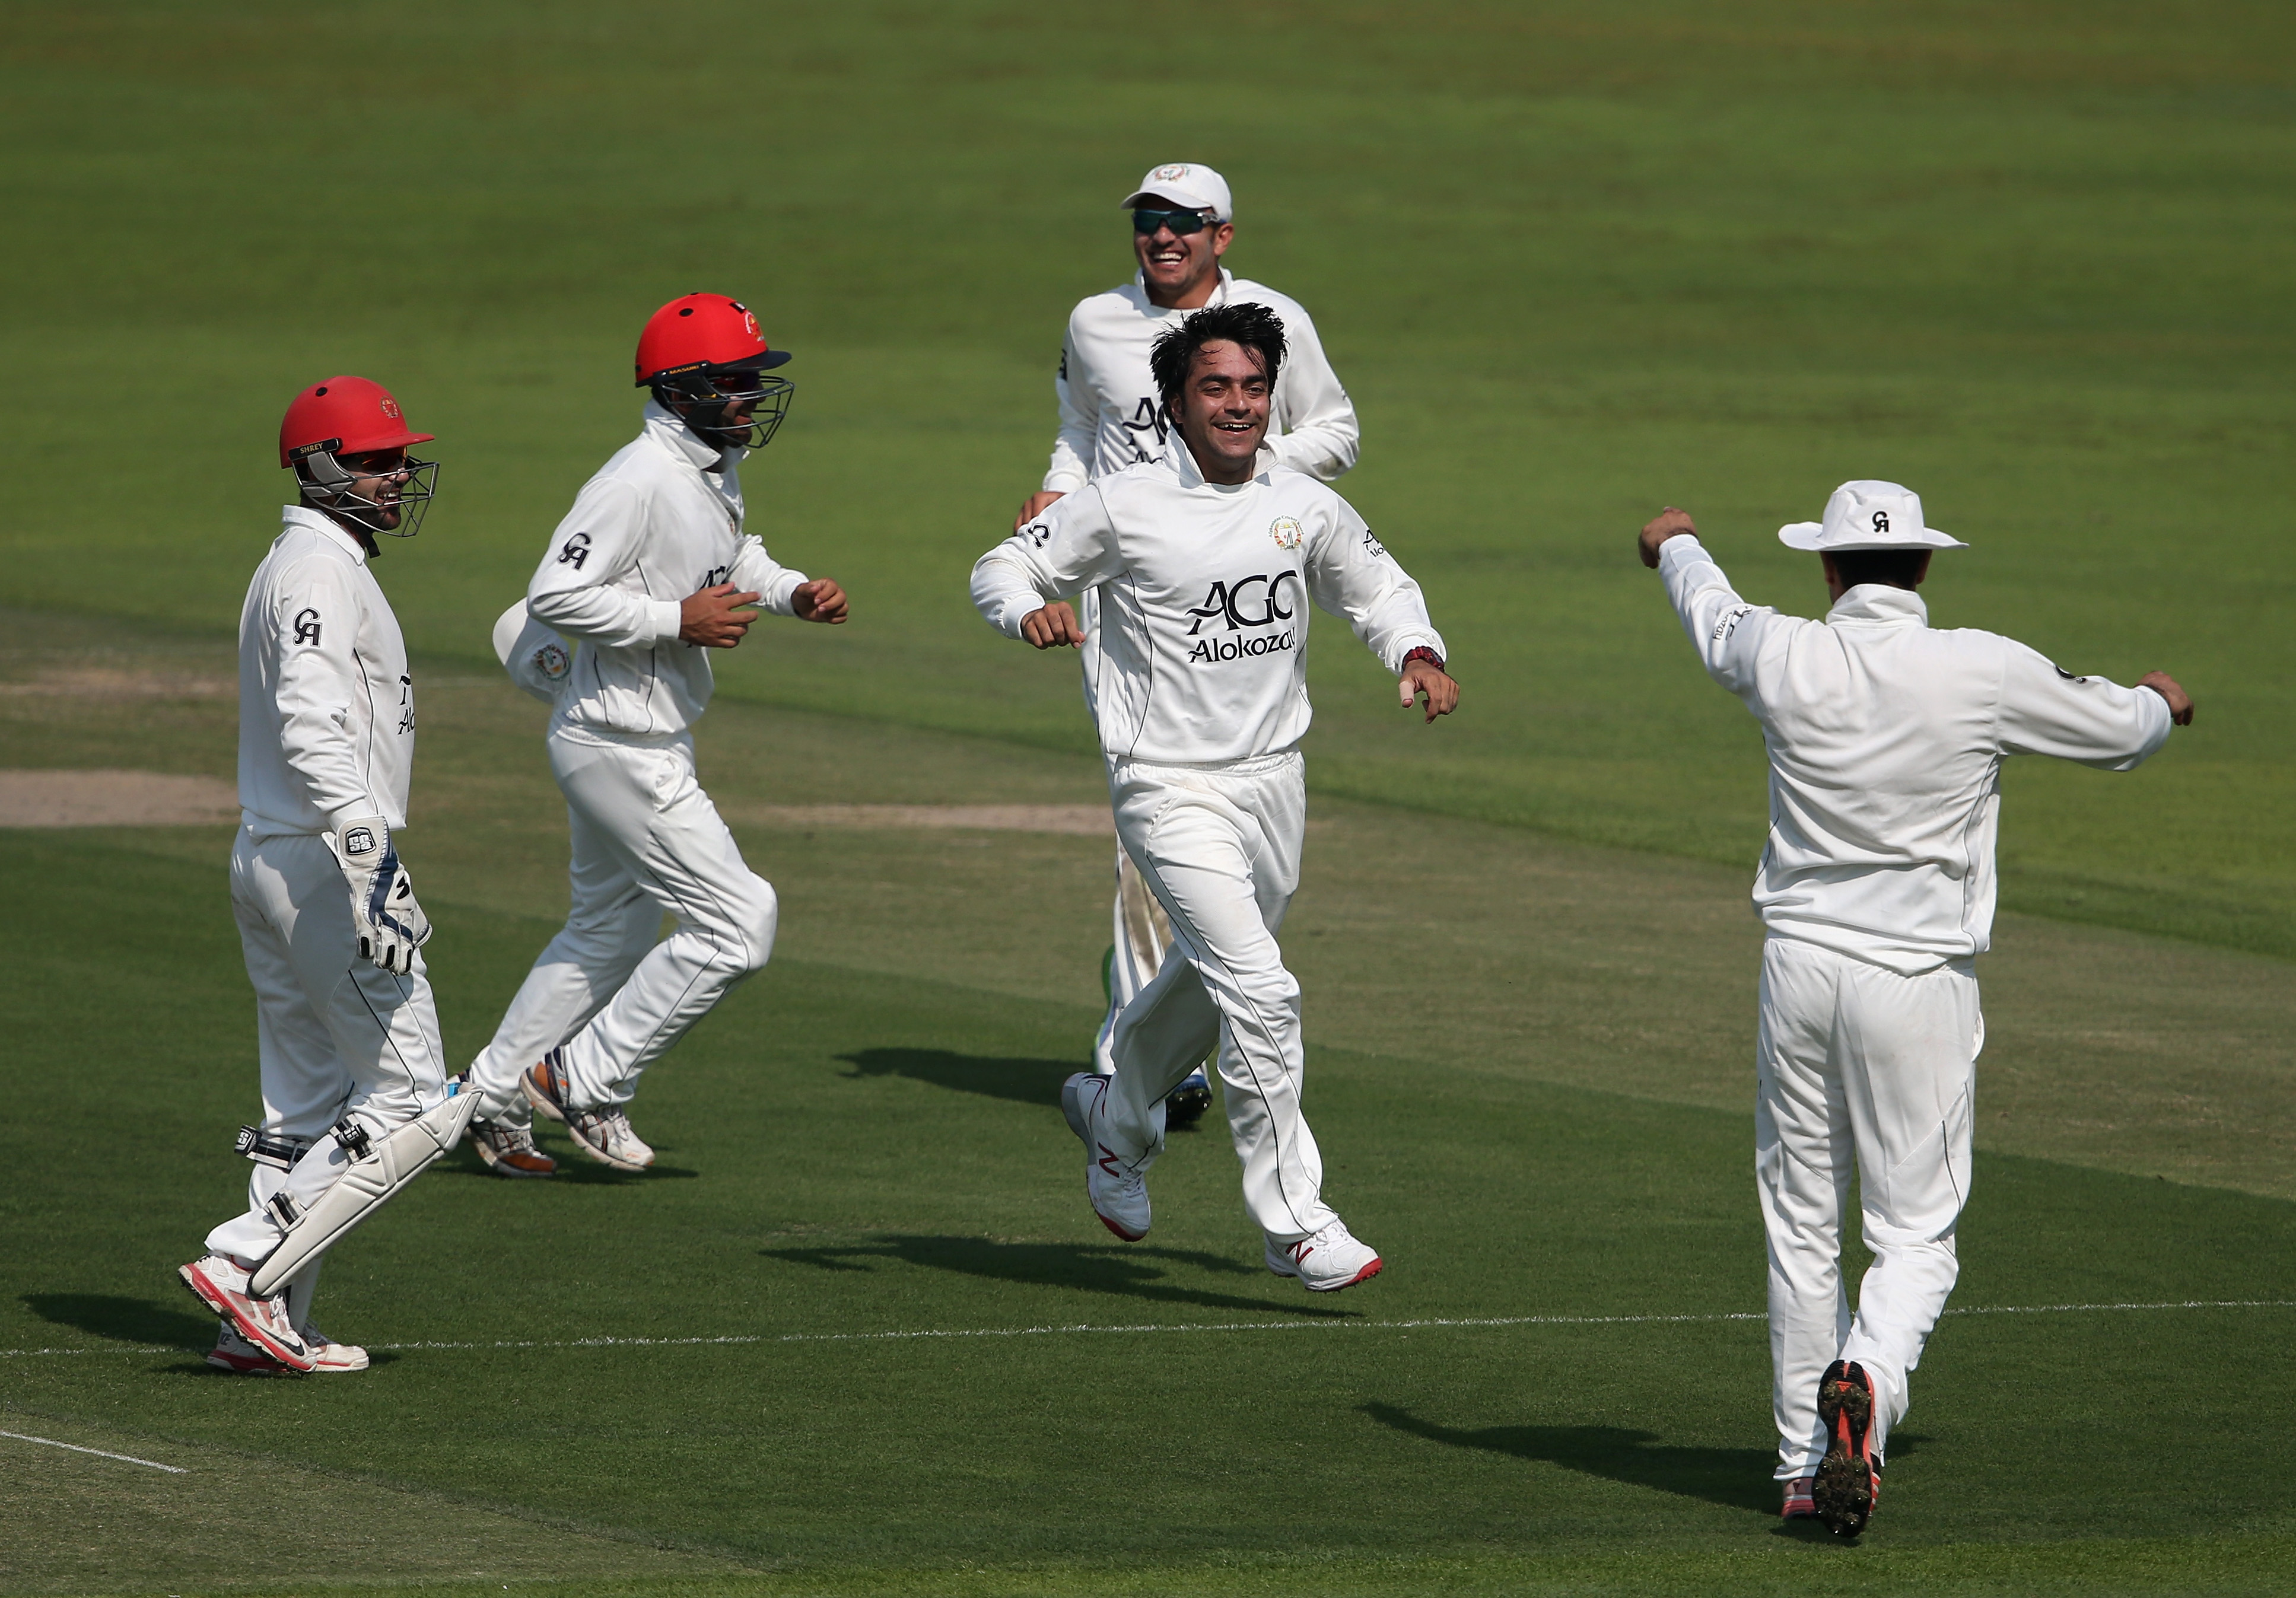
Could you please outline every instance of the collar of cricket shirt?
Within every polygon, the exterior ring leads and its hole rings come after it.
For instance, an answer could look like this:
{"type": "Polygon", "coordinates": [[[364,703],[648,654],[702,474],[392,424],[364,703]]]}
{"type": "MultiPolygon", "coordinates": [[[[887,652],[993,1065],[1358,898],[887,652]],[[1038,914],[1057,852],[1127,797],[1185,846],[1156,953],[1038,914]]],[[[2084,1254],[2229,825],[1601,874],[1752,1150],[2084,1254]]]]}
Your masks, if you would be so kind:
{"type": "Polygon", "coordinates": [[[1846,623],[1927,625],[1926,603],[1916,592],[1885,584],[1876,583],[1857,586],[1846,592],[1824,618],[1828,625],[1846,623]]]}
{"type": "Polygon", "coordinates": [[[283,525],[287,528],[301,527],[308,529],[329,539],[363,566],[367,561],[367,551],[356,537],[325,514],[307,505],[289,504],[283,507],[283,525]]]}
{"type": "Polygon", "coordinates": [[[1206,479],[1185,438],[1175,430],[1163,461],[1185,489],[1208,488],[1219,494],[1234,494],[1250,487],[1261,479],[1275,463],[1274,452],[1264,441],[1256,455],[1253,476],[1242,484],[1212,484],[1206,479]]]}
{"type": "Polygon", "coordinates": [[[684,420],[650,397],[644,405],[645,431],[673,454],[702,471],[718,473],[739,463],[748,453],[746,449],[724,449],[701,438],[685,425],[684,420]]]}

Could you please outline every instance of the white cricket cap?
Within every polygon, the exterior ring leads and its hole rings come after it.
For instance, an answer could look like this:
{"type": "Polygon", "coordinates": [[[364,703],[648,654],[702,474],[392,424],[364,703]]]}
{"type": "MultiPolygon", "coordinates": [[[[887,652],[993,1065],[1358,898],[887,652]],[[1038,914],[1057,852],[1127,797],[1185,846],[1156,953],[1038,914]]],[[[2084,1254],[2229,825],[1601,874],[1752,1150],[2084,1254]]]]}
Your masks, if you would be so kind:
{"type": "Polygon", "coordinates": [[[492,644],[497,657],[519,688],[545,702],[554,703],[571,670],[572,652],[555,632],[530,617],[524,599],[504,611],[492,628],[492,644]]]}
{"type": "Polygon", "coordinates": [[[1201,164],[1171,163],[1158,166],[1148,172],[1137,188],[1121,202],[1124,209],[1135,209],[1146,201],[1162,200],[1177,208],[1210,211],[1219,222],[1233,222],[1231,193],[1226,181],[1215,170],[1201,164]]]}
{"type": "Polygon", "coordinates": [[[1968,545],[1925,524],[1920,496],[1899,484],[1863,479],[1842,484],[1830,496],[1821,521],[1792,523],[1780,529],[1779,540],[1792,549],[1822,553],[1900,548],[1957,548],[1968,545]]]}

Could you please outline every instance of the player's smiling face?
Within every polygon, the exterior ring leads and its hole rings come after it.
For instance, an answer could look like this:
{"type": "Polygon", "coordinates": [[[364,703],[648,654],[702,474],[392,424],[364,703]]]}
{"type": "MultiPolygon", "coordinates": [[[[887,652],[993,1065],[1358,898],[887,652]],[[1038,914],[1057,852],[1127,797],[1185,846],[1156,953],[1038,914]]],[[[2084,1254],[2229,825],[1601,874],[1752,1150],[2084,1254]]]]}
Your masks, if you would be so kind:
{"type": "Polygon", "coordinates": [[[385,450],[341,456],[340,465],[354,477],[346,496],[372,502],[374,508],[364,512],[364,520],[381,530],[396,529],[402,520],[401,490],[409,478],[405,450],[385,450]]]}
{"type": "Polygon", "coordinates": [[[1134,233],[1135,250],[1152,302],[1168,307],[1195,308],[1206,302],[1217,276],[1218,260],[1233,240],[1233,224],[1209,221],[1205,226],[1186,234],[1175,234],[1168,225],[1160,225],[1152,234],[1134,233]]]}
{"type": "Polygon", "coordinates": [[[1180,430],[1207,481],[1236,484],[1249,479],[1269,422],[1272,392],[1257,350],[1221,340],[1206,344],[1198,353],[1177,397],[1180,430]]]}

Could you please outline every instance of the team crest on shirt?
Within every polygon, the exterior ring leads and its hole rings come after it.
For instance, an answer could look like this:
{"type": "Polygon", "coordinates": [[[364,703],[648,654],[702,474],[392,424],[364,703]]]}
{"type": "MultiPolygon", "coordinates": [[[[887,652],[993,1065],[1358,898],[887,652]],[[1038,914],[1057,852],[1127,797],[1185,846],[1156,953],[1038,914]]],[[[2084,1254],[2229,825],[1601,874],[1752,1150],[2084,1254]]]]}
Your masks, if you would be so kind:
{"type": "Polygon", "coordinates": [[[1295,519],[1287,516],[1275,519],[1269,529],[1271,537],[1278,548],[1287,552],[1298,549],[1302,542],[1303,534],[1300,523],[1295,519]]]}
{"type": "Polygon", "coordinates": [[[570,668],[570,658],[562,644],[554,640],[538,646],[532,657],[532,665],[544,676],[554,683],[562,679],[570,668]]]}

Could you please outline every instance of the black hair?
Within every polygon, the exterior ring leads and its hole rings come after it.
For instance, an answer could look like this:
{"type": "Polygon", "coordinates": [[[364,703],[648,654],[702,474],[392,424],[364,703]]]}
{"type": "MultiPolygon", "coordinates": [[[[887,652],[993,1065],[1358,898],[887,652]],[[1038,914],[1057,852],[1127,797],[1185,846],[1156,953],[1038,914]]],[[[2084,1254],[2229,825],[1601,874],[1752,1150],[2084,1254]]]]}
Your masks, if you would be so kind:
{"type": "Polygon", "coordinates": [[[1151,351],[1151,368],[1160,397],[1168,406],[1185,381],[1197,353],[1207,344],[1218,341],[1233,342],[1258,352],[1265,379],[1273,389],[1287,345],[1282,320],[1266,306],[1251,303],[1233,303],[1200,309],[1158,334],[1151,351]]]}
{"type": "Polygon", "coordinates": [[[1836,572],[1845,590],[1866,584],[1882,584],[1912,590],[1920,578],[1922,561],[1932,552],[1923,546],[1829,552],[1836,572]]]}

